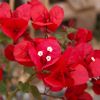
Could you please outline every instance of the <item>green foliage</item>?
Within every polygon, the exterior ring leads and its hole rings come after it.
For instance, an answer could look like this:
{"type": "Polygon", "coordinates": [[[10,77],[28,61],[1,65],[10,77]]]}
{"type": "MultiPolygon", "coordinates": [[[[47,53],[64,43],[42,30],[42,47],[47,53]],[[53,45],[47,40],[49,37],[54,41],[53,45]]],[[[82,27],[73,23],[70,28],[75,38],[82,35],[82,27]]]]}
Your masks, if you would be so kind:
{"type": "Polygon", "coordinates": [[[30,88],[30,85],[28,83],[24,83],[20,82],[19,84],[19,88],[18,86],[19,90],[21,90],[23,92],[29,92],[30,88]]]}
{"type": "Polygon", "coordinates": [[[0,84],[0,93],[2,94],[6,94],[6,83],[3,81],[1,81],[0,84]]]}
{"type": "Polygon", "coordinates": [[[24,83],[20,82],[19,85],[19,90],[20,90],[25,93],[26,92],[31,92],[35,99],[38,100],[42,100],[41,94],[40,93],[36,86],[31,85],[28,83],[24,83]]]}
{"type": "Polygon", "coordinates": [[[74,33],[78,30],[74,29],[76,28],[68,27],[66,31],[68,35],[70,33],[74,33]]]}
{"type": "Polygon", "coordinates": [[[0,31],[0,43],[4,42],[9,43],[13,42],[12,41],[11,39],[7,37],[0,31]]]}
{"type": "Polygon", "coordinates": [[[32,74],[36,72],[35,68],[34,70],[35,67],[31,67],[31,68],[25,66],[24,69],[24,71],[30,74],[32,74]]]}
{"type": "Polygon", "coordinates": [[[35,99],[38,100],[42,100],[41,94],[40,93],[36,86],[33,86],[32,84],[31,88],[31,92],[35,99]]]}

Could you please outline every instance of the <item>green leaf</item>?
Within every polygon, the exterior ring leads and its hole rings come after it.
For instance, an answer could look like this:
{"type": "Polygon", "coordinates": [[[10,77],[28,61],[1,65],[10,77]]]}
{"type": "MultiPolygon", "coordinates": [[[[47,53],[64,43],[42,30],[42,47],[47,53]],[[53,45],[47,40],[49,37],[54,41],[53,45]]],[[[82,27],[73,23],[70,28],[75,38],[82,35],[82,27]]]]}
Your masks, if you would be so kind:
{"type": "Polygon", "coordinates": [[[55,34],[55,37],[58,39],[62,39],[62,34],[55,34]]]}
{"type": "Polygon", "coordinates": [[[30,88],[30,85],[28,83],[24,83],[20,82],[19,85],[19,89],[24,92],[29,92],[30,88]]]}
{"type": "Polygon", "coordinates": [[[0,83],[0,93],[2,94],[6,94],[6,83],[2,81],[0,83]]]}
{"type": "Polygon", "coordinates": [[[26,66],[24,67],[24,71],[30,74],[32,74],[36,72],[37,71],[33,68],[35,67],[30,68],[26,66]]]}
{"type": "Polygon", "coordinates": [[[47,70],[42,70],[42,73],[45,74],[49,74],[51,72],[47,70]]]}
{"type": "Polygon", "coordinates": [[[75,33],[77,30],[74,28],[67,28],[67,32],[68,34],[71,33],[75,33]]]}
{"type": "Polygon", "coordinates": [[[31,92],[35,99],[38,100],[42,100],[41,94],[40,93],[36,86],[31,86],[31,92]]]}

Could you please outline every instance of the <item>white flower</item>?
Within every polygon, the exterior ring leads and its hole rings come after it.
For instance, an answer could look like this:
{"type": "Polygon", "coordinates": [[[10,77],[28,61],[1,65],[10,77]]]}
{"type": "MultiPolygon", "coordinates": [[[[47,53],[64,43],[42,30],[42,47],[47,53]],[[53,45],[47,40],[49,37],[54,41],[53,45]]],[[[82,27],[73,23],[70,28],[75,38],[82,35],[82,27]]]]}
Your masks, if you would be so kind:
{"type": "Polygon", "coordinates": [[[46,59],[47,61],[51,61],[51,56],[47,56],[46,59]]]}
{"type": "Polygon", "coordinates": [[[42,51],[38,51],[38,56],[41,56],[39,57],[43,56],[43,52],[42,51]]]}
{"type": "Polygon", "coordinates": [[[91,57],[91,59],[94,63],[95,62],[95,58],[93,57],[91,57]]]}
{"type": "Polygon", "coordinates": [[[53,49],[50,45],[48,48],[47,46],[47,51],[52,52],[53,50],[53,49]]]}

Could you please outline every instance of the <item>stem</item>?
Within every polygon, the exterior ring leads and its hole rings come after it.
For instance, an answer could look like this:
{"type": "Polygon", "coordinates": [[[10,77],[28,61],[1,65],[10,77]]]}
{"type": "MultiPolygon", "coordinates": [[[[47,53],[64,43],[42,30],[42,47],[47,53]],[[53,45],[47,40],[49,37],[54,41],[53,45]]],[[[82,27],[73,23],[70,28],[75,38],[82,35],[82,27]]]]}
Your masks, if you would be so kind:
{"type": "MultiPolygon", "coordinates": [[[[28,83],[32,81],[34,76],[36,75],[36,72],[32,74],[25,83],[28,83]]],[[[16,95],[16,94],[19,90],[18,86],[14,92],[13,92],[11,96],[12,96],[12,97],[16,95]]]]}
{"type": "Polygon", "coordinates": [[[8,65],[7,69],[7,73],[8,77],[7,75],[6,80],[7,86],[6,87],[7,89],[6,94],[7,100],[11,100],[11,94],[10,96],[9,86],[10,80],[9,79],[11,71],[10,63],[7,61],[8,65]]]}
{"type": "Polygon", "coordinates": [[[41,93],[41,95],[49,96],[49,97],[62,99],[63,100],[63,97],[56,96],[47,94],[45,93],[41,93]]]}
{"type": "Polygon", "coordinates": [[[45,39],[49,38],[48,37],[48,34],[46,32],[45,34],[45,39]]]}
{"type": "Polygon", "coordinates": [[[14,8],[14,6],[15,0],[10,0],[9,3],[9,4],[11,8],[12,11],[14,8]]]}

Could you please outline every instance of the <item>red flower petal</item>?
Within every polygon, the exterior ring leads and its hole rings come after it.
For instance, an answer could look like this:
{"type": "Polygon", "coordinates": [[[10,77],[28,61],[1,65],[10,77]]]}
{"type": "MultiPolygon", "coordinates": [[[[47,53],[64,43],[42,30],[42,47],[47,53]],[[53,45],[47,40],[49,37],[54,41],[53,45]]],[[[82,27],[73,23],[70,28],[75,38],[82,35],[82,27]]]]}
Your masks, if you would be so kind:
{"type": "Polygon", "coordinates": [[[31,45],[31,42],[27,41],[22,41],[16,45],[15,44],[14,53],[15,60],[21,64],[22,64],[26,66],[30,66],[30,67],[35,65],[32,63],[34,62],[32,62],[30,57],[29,54],[29,45],[31,45]]]}
{"type": "Polygon", "coordinates": [[[40,70],[50,66],[56,62],[59,58],[61,55],[61,49],[59,44],[58,41],[54,40],[56,39],[51,39],[47,38],[49,39],[37,39],[37,43],[35,39],[35,47],[36,47],[34,51],[34,47],[31,47],[29,51],[30,51],[30,55],[32,60],[34,61],[34,59],[36,63],[34,64],[36,65],[38,70],[40,70]],[[42,51],[43,53],[44,54],[40,57],[38,54],[39,51],[42,51]],[[50,52],[46,49],[49,47],[53,50],[50,52]],[[46,57],[50,57],[50,62],[49,60],[48,62],[46,57]],[[37,50],[37,54],[36,52],[37,50]]]}
{"type": "Polygon", "coordinates": [[[0,4],[0,23],[1,25],[5,17],[6,18],[10,18],[11,16],[11,12],[9,4],[5,2],[4,2],[0,4]]]}
{"type": "Polygon", "coordinates": [[[83,28],[79,28],[76,34],[76,41],[83,42],[87,42],[91,40],[92,38],[92,32],[88,30],[83,28]]]}
{"type": "Polygon", "coordinates": [[[4,33],[6,35],[15,41],[24,33],[27,28],[28,22],[22,19],[17,18],[19,19],[7,18],[9,19],[5,18],[5,20],[3,22],[2,27],[1,25],[2,30],[4,33]]]}
{"type": "Polygon", "coordinates": [[[67,35],[68,39],[73,40],[75,39],[75,34],[73,33],[71,33],[67,35]]]}
{"type": "Polygon", "coordinates": [[[48,25],[46,23],[47,19],[49,19],[49,14],[47,10],[43,4],[39,2],[38,2],[33,5],[32,6],[31,15],[33,22],[33,26],[35,29],[39,29],[43,26],[44,26],[48,25]]]}
{"type": "Polygon", "coordinates": [[[71,87],[67,88],[67,92],[66,90],[67,94],[69,91],[69,93],[73,92],[74,94],[78,96],[79,95],[83,94],[87,87],[87,84],[81,84],[83,85],[78,85],[71,87]],[[76,92],[76,90],[77,90],[77,91],[76,92]]]}
{"type": "Polygon", "coordinates": [[[99,95],[100,93],[100,80],[97,80],[93,82],[93,87],[92,88],[95,93],[99,95]]]}
{"type": "Polygon", "coordinates": [[[100,58],[100,50],[94,50],[94,57],[96,58],[100,58]]]}
{"type": "Polygon", "coordinates": [[[78,65],[73,69],[76,70],[71,72],[71,77],[73,78],[75,86],[76,85],[80,85],[86,83],[89,79],[88,73],[84,66],[83,66],[79,64],[80,65],[78,65]]]}
{"type": "Polygon", "coordinates": [[[91,74],[92,72],[93,77],[99,77],[100,75],[100,59],[95,59],[95,61],[90,63],[89,67],[91,74]]]}
{"type": "Polygon", "coordinates": [[[11,16],[11,12],[9,4],[5,2],[4,2],[0,4],[0,18],[10,18],[11,16]]]}
{"type": "Polygon", "coordinates": [[[0,69],[0,80],[4,79],[3,78],[3,71],[1,67],[0,69]]]}
{"type": "Polygon", "coordinates": [[[30,20],[31,14],[30,9],[31,11],[31,5],[27,4],[24,4],[20,6],[13,12],[12,16],[16,18],[21,18],[28,21],[30,20]]]}
{"type": "Polygon", "coordinates": [[[93,100],[92,96],[88,93],[86,92],[85,92],[77,98],[79,99],[77,100],[93,100]]]}
{"type": "Polygon", "coordinates": [[[8,59],[13,61],[14,59],[15,61],[13,53],[14,47],[14,45],[8,45],[5,50],[5,55],[7,58],[8,59]]]}
{"type": "Polygon", "coordinates": [[[63,78],[61,73],[58,72],[60,71],[57,72],[52,74],[48,77],[44,78],[44,81],[45,85],[49,86],[52,91],[59,91],[64,88],[63,78]]]}
{"type": "Polygon", "coordinates": [[[50,15],[50,22],[54,24],[50,25],[48,25],[49,30],[53,31],[57,31],[56,30],[60,25],[64,17],[64,12],[62,8],[56,5],[57,6],[55,6],[51,9],[49,13],[50,15]]]}

